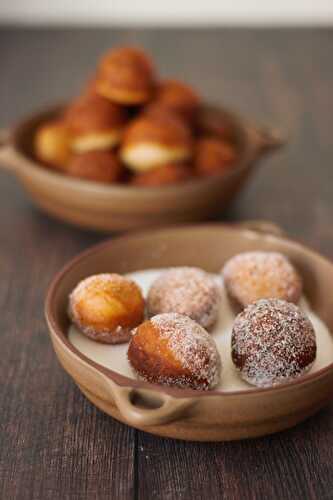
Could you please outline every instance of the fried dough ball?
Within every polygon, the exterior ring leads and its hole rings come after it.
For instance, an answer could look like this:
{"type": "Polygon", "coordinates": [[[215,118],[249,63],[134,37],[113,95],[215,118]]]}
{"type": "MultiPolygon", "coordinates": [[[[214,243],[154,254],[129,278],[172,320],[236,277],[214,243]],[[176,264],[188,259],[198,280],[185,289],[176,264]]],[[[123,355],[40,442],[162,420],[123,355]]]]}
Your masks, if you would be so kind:
{"type": "Polygon", "coordinates": [[[34,151],[37,158],[42,162],[51,167],[61,170],[65,170],[67,164],[71,156],[71,146],[72,138],[70,132],[62,120],[53,120],[42,124],[38,129],[35,135],[34,142],[34,151]]]}
{"type": "Polygon", "coordinates": [[[194,171],[200,176],[206,176],[224,173],[228,171],[235,163],[237,158],[237,154],[234,147],[230,144],[214,137],[205,137],[198,140],[195,145],[194,156],[194,171]]]}
{"type": "Polygon", "coordinates": [[[97,182],[109,183],[113,183],[120,180],[123,172],[123,168],[117,157],[113,152],[107,151],[92,151],[84,153],[73,155],[67,169],[67,174],[71,176],[97,182]]]}
{"type": "Polygon", "coordinates": [[[164,107],[178,114],[186,120],[190,122],[193,120],[200,102],[200,98],[192,88],[181,81],[168,79],[163,81],[158,85],[154,100],[154,104],[164,107]]]}
{"type": "Polygon", "coordinates": [[[174,313],[158,315],[143,323],[135,329],[131,338],[128,350],[128,360],[134,371],[140,378],[149,382],[180,388],[189,388],[197,390],[207,390],[216,386],[219,382],[221,367],[221,360],[215,343],[211,336],[197,323],[186,316],[174,313]]]}
{"type": "Polygon", "coordinates": [[[155,87],[155,72],[150,58],[142,51],[136,48],[130,47],[125,47],[113,50],[107,53],[102,59],[97,72],[96,89],[98,93],[116,103],[127,106],[143,104],[150,100],[153,94],[155,87]]]}
{"type": "Polygon", "coordinates": [[[297,303],[301,297],[302,291],[302,281],[298,273],[287,257],[280,253],[274,252],[255,251],[253,252],[246,252],[238,254],[227,261],[222,271],[225,285],[227,292],[233,303],[239,309],[244,307],[260,299],[271,298],[283,299],[289,302],[297,303]]]}
{"type": "Polygon", "coordinates": [[[131,329],[140,324],[143,320],[145,303],[139,286],[133,281],[117,274],[98,274],[87,278],[80,282],[72,292],[69,298],[69,313],[72,320],[82,333],[94,340],[102,343],[113,344],[122,343],[129,340],[131,329]]]}
{"type": "Polygon", "coordinates": [[[225,111],[216,106],[202,105],[199,108],[196,114],[196,124],[199,135],[213,136],[232,143],[236,142],[236,128],[234,123],[229,114],[225,111]]]}
{"type": "Polygon", "coordinates": [[[260,387],[269,387],[292,380],[303,375],[311,368],[316,357],[316,341],[314,329],[310,321],[301,310],[295,305],[282,300],[274,299],[264,299],[250,305],[241,313],[237,317],[234,323],[232,334],[232,359],[242,378],[250,384],[260,387]]]}
{"type": "Polygon", "coordinates": [[[135,172],[144,172],[163,165],[182,162],[188,159],[192,153],[192,139],[190,130],[178,117],[170,113],[156,113],[152,114],[144,114],[132,121],[126,130],[124,136],[121,151],[121,157],[124,163],[135,172]]]}
{"type": "Polygon", "coordinates": [[[190,167],[186,165],[178,164],[170,164],[159,167],[153,169],[143,173],[134,175],[131,180],[131,184],[138,186],[145,187],[155,187],[174,184],[180,183],[186,181],[191,178],[192,174],[190,167]]]}
{"type": "Polygon", "coordinates": [[[214,277],[199,268],[191,267],[175,267],[165,271],[153,282],[149,290],[147,300],[147,309],[150,316],[162,313],[177,313],[186,315],[198,323],[205,328],[210,328],[216,322],[221,298],[221,288],[214,277]]]}
{"type": "Polygon", "coordinates": [[[70,106],[65,114],[66,123],[71,131],[73,137],[72,148],[75,152],[81,153],[94,150],[103,150],[111,148],[117,145],[120,141],[123,130],[127,120],[127,114],[124,109],[97,94],[89,93],[80,97],[70,106]]]}

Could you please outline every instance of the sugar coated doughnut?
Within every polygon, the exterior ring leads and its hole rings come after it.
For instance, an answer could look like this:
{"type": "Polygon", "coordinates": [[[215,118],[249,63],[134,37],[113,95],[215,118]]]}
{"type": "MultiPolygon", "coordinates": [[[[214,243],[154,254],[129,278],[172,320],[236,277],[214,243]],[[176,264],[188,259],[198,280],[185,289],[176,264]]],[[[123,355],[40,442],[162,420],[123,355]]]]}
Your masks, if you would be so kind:
{"type": "Polygon", "coordinates": [[[198,268],[190,267],[177,267],[163,272],[153,283],[150,288],[147,299],[147,308],[150,315],[173,312],[186,315],[198,323],[205,328],[210,328],[215,322],[217,318],[221,296],[221,287],[213,276],[198,268]]]}
{"type": "Polygon", "coordinates": [[[240,309],[260,299],[267,298],[276,298],[295,303],[299,301],[302,291],[302,281],[298,273],[287,257],[280,253],[276,252],[253,251],[238,254],[227,261],[222,271],[226,289],[230,298],[236,306],[240,309]]]}
{"type": "Polygon", "coordinates": [[[140,289],[135,282],[117,274],[97,274],[89,277],[80,282],[72,292],[69,299],[69,313],[72,320],[81,331],[83,333],[94,340],[99,342],[112,344],[129,341],[131,329],[140,324],[144,316],[144,300],[140,289]]]}
{"type": "Polygon", "coordinates": [[[316,341],[314,329],[310,321],[297,305],[277,299],[263,299],[250,305],[238,315],[234,323],[232,334],[232,359],[242,378],[250,384],[260,387],[270,387],[297,378],[309,371],[316,357],[316,341]]]}
{"type": "Polygon", "coordinates": [[[175,313],[168,313],[155,316],[135,329],[128,348],[128,359],[135,373],[142,379],[154,383],[181,388],[189,388],[197,390],[207,390],[216,386],[219,381],[221,368],[221,360],[215,343],[211,336],[198,324],[186,316],[175,313]]]}

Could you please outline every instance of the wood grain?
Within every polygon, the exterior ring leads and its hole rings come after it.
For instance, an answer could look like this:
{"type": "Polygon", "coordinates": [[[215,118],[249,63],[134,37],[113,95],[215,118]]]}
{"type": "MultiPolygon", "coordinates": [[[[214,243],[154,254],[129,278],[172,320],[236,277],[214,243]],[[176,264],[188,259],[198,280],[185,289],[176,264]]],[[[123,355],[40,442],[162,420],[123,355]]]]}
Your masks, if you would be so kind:
{"type": "MultiPolygon", "coordinates": [[[[171,499],[329,499],[333,497],[333,404],[316,416],[294,429],[271,437],[246,442],[213,444],[185,443],[154,437],[135,431],[108,418],[87,402],[56,362],[47,334],[43,314],[43,302],[46,288],[52,276],[69,258],[88,246],[101,240],[102,236],[65,226],[42,215],[32,207],[13,177],[3,172],[1,176],[0,289],[1,325],[0,402],[0,498],[9,499],[171,499]]],[[[2,64],[0,83],[1,126],[7,126],[38,107],[74,94],[91,69],[100,53],[115,43],[138,43],[148,48],[157,59],[162,74],[184,78],[201,89],[205,96],[234,108],[244,115],[288,131],[291,144],[284,151],[266,162],[243,194],[227,212],[227,220],[262,218],[270,219],[284,227],[289,234],[306,242],[328,256],[333,258],[333,180],[332,103],[333,73],[331,61],[333,34],[331,30],[114,30],[19,30],[2,28],[0,32],[0,57],[2,64]]]]}

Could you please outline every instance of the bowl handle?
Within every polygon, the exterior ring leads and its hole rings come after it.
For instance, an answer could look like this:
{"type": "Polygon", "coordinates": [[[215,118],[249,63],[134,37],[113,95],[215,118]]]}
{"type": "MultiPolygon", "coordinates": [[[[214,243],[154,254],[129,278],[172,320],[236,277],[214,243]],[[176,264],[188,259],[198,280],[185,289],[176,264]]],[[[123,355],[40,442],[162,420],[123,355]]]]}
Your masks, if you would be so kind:
{"type": "Polygon", "coordinates": [[[0,168],[10,171],[12,171],[18,167],[18,163],[17,156],[14,149],[12,145],[11,136],[11,131],[4,129],[0,129],[0,168]]]}
{"type": "Polygon", "coordinates": [[[261,128],[251,125],[247,125],[247,132],[249,141],[253,146],[255,151],[255,155],[259,157],[263,155],[274,151],[284,146],[287,141],[287,139],[281,135],[279,131],[273,129],[265,128],[261,128]]]}
{"type": "Polygon", "coordinates": [[[154,391],[120,386],[105,376],[108,388],[111,389],[112,396],[122,416],[130,425],[139,427],[152,426],[168,423],[178,417],[187,409],[194,404],[196,398],[176,398],[163,392],[154,391]],[[140,398],[142,402],[139,407],[134,403],[134,398],[140,398]],[[144,404],[151,407],[145,408],[144,404]]]}
{"type": "Polygon", "coordinates": [[[276,224],[270,221],[263,220],[257,219],[253,219],[255,220],[250,220],[242,222],[235,223],[234,225],[238,227],[254,231],[263,234],[274,236],[282,237],[286,235],[286,233],[283,228],[276,224]]]}

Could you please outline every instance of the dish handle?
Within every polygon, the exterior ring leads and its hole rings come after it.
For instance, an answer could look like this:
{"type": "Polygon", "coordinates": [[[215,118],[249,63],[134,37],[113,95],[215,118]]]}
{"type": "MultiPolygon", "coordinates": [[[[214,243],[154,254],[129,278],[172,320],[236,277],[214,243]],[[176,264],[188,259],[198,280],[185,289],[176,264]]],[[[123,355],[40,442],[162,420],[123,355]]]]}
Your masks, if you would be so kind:
{"type": "Polygon", "coordinates": [[[254,220],[249,220],[241,222],[238,222],[233,225],[239,228],[242,228],[269,236],[276,236],[281,237],[286,236],[285,230],[275,223],[270,221],[258,219],[252,219],[254,220]]]}
{"type": "Polygon", "coordinates": [[[159,425],[171,422],[182,414],[195,403],[196,398],[176,398],[166,393],[144,389],[138,389],[120,386],[108,378],[105,377],[109,391],[110,389],[113,398],[122,416],[130,425],[142,427],[159,425]]]}
{"type": "Polygon", "coordinates": [[[261,128],[249,124],[246,128],[247,133],[249,142],[253,145],[255,156],[260,157],[264,155],[274,151],[282,147],[286,144],[287,140],[278,130],[273,129],[266,127],[261,128]]]}
{"type": "Polygon", "coordinates": [[[11,132],[6,129],[0,129],[0,168],[10,171],[14,171],[18,165],[17,156],[14,149],[12,145],[11,136],[11,132]]]}

